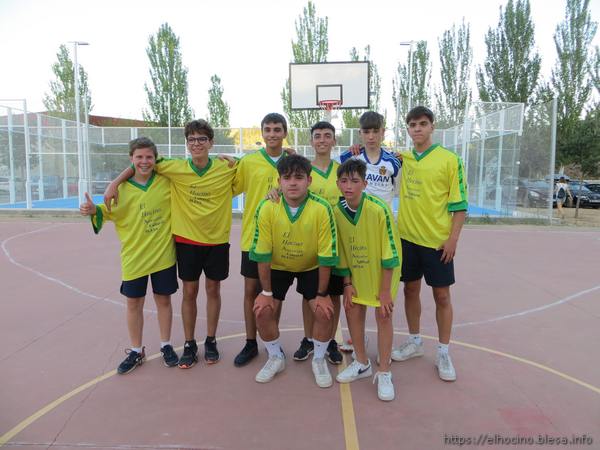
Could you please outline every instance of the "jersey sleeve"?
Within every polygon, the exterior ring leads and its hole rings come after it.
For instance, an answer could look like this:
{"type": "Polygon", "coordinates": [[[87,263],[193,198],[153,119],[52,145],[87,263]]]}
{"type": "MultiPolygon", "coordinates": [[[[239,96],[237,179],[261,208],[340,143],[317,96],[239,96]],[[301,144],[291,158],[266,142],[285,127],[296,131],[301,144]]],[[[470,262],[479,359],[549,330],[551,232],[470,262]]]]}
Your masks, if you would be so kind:
{"type": "Polygon", "coordinates": [[[169,179],[176,175],[181,174],[182,165],[187,163],[187,160],[166,158],[160,157],[156,162],[155,167],[155,171],[159,174],[169,179]]]}
{"type": "Polygon", "coordinates": [[[397,236],[391,211],[387,207],[382,205],[381,207],[379,219],[379,224],[381,235],[381,264],[383,269],[391,269],[400,266],[400,261],[397,236]]]}
{"type": "Polygon", "coordinates": [[[233,196],[239,195],[245,191],[245,174],[246,164],[243,157],[236,163],[236,170],[232,185],[233,192],[233,196]]]}
{"type": "Polygon", "coordinates": [[[395,179],[398,175],[401,167],[401,163],[399,159],[392,153],[386,150],[383,150],[385,155],[385,160],[392,164],[393,169],[393,173],[392,177],[395,179]]]}
{"type": "Polygon", "coordinates": [[[111,220],[112,214],[113,213],[109,213],[105,205],[101,204],[102,205],[96,205],[96,213],[90,217],[94,233],[98,234],[101,230],[105,221],[111,220]]]}
{"type": "Polygon", "coordinates": [[[468,206],[467,195],[467,186],[463,163],[461,158],[457,156],[449,165],[449,187],[448,210],[449,212],[463,211],[467,210],[468,206]]]}
{"type": "Polygon", "coordinates": [[[318,244],[318,261],[320,266],[335,266],[339,263],[339,258],[337,236],[337,229],[331,206],[324,202],[319,204],[322,209],[319,219],[318,244]]]}
{"type": "Polygon", "coordinates": [[[255,214],[254,223],[255,230],[252,244],[250,250],[249,257],[252,261],[259,262],[270,262],[272,258],[273,247],[272,228],[272,213],[273,205],[271,201],[264,199],[259,205],[255,214]]]}
{"type": "Polygon", "coordinates": [[[347,160],[351,158],[352,157],[352,153],[348,150],[346,150],[346,151],[340,154],[339,161],[342,164],[347,160]]]}

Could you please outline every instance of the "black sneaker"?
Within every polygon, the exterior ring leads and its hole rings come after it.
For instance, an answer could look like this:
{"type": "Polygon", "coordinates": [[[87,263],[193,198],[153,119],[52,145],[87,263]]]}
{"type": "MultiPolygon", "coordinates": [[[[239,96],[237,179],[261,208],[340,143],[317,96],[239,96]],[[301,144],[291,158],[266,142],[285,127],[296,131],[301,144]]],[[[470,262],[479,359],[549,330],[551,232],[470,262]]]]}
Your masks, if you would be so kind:
{"type": "Polygon", "coordinates": [[[194,366],[198,360],[197,354],[198,348],[195,340],[191,341],[186,341],[184,348],[184,352],[179,360],[178,367],[184,369],[188,369],[194,366]]]}
{"type": "Polygon", "coordinates": [[[241,367],[247,364],[254,358],[258,355],[258,348],[256,340],[247,340],[246,344],[239,354],[235,357],[234,362],[235,367],[241,367]]]}
{"type": "Polygon", "coordinates": [[[211,341],[205,340],[204,346],[205,350],[204,357],[205,361],[209,364],[213,364],[219,362],[220,356],[217,346],[216,339],[211,341]]]}
{"type": "Polygon", "coordinates": [[[328,345],[327,352],[327,358],[330,363],[336,365],[341,364],[343,360],[343,356],[339,350],[338,345],[335,339],[331,339],[328,345]]]}
{"type": "Polygon", "coordinates": [[[297,361],[305,361],[314,350],[314,346],[313,342],[304,337],[301,342],[300,346],[293,356],[293,359],[297,361]]]}
{"type": "Polygon", "coordinates": [[[145,347],[142,347],[142,351],[143,352],[139,353],[130,349],[126,349],[125,352],[128,356],[121,363],[118,367],[117,372],[120,374],[126,374],[130,372],[143,363],[145,359],[145,347]]]}
{"type": "Polygon", "coordinates": [[[171,345],[165,345],[160,351],[163,357],[164,365],[168,367],[173,367],[177,365],[179,361],[179,357],[171,345]]]}

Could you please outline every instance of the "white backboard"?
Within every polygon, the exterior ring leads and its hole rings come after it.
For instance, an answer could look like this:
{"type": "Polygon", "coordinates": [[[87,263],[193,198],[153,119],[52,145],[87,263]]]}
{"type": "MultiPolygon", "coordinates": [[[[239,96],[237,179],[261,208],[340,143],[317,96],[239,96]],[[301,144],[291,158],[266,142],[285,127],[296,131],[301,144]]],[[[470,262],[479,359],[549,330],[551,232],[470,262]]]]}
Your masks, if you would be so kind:
{"type": "Polygon", "coordinates": [[[342,109],[357,108],[369,109],[369,62],[365,61],[353,62],[302,63],[290,63],[289,67],[290,75],[290,105],[292,110],[320,109],[318,102],[322,100],[342,100],[342,109]]]}

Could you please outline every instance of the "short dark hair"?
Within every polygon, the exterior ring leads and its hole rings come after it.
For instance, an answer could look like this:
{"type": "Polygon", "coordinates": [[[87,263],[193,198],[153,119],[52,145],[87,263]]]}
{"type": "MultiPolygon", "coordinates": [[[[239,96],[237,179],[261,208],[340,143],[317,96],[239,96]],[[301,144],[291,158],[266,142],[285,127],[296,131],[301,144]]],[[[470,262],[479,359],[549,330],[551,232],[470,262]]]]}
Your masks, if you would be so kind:
{"type": "Polygon", "coordinates": [[[214,137],[214,130],[206,120],[201,119],[193,120],[185,125],[184,133],[187,141],[188,136],[195,133],[206,135],[212,141],[214,137]]]}
{"type": "Polygon", "coordinates": [[[363,113],[359,119],[360,128],[365,130],[372,129],[379,129],[384,128],[385,124],[385,119],[382,115],[374,111],[368,111],[363,113]]]}
{"type": "Polygon", "coordinates": [[[430,109],[424,106],[416,106],[409,111],[406,117],[406,125],[412,120],[414,120],[424,116],[426,116],[433,125],[435,119],[434,114],[430,109]]]}
{"type": "Polygon", "coordinates": [[[335,138],[335,127],[329,122],[325,121],[321,121],[316,123],[311,127],[310,133],[311,139],[313,134],[314,130],[328,129],[332,131],[335,138]]]}
{"type": "Polygon", "coordinates": [[[287,133],[287,122],[284,116],[278,113],[269,113],[262,119],[261,124],[261,131],[265,124],[270,123],[280,124],[282,125],[285,132],[287,133]]]}
{"type": "Polygon", "coordinates": [[[303,156],[297,154],[293,154],[289,156],[282,156],[279,160],[277,164],[277,169],[279,176],[291,175],[295,173],[304,173],[308,176],[310,176],[312,168],[311,162],[303,156]]]}
{"type": "Polygon", "coordinates": [[[367,167],[365,162],[358,159],[350,158],[338,167],[337,172],[337,179],[345,175],[351,176],[349,175],[356,173],[364,181],[366,178],[366,173],[367,167]]]}
{"type": "Polygon", "coordinates": [[[153,151],[155,158],[158,157],[158,154],[156,146],[152,140],[146,137],[139,137],[134,139],[129,142],[129,156],[133,156],[134,152],[139,149],[145,148],[149,148],[153,151]]]}

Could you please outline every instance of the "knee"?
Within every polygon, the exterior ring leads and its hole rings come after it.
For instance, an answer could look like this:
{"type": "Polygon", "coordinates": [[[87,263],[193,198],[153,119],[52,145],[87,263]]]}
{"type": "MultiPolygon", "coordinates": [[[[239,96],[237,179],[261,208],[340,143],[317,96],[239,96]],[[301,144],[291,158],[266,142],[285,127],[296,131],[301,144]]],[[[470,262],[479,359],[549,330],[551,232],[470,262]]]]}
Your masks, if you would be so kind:
{"type": "Polygon", "coordinates": [[[388,317],[384,316],[381,310],[381,308],[377,308],[376,311],[375,316],[377,325],[380,326],[390,324],[392,321],[392,315],[391,313],[388,317]]]}
{"type": "Polygon", "coordinates": [[[127,302],[127,307],[128,311],[133,312],[141,312],[143,309],[144,302],[144,298],[140,298],[134,298],[136,299],[129,298],[127,302]]]}
{"type": "Polygon", "coordinates": [[[325,313],[321,308],[317,308],[313,313],[314,319],[317,324],[322,325],[326,324],[330,322],[330,319],[328,319],[325,313]]]}
{"type": "Polygon", "coordinates": [[[436,306],[444,308],[445,307],[449,307],[451,304],[450,292],[435,292],[434,294],[434,298],[436,305],[436,306]]]}
{"type": "Polygon", "coordinates": [[[420,285],[406,284],[404,286],[404,293],[405,299],[409,301],[413,300],[417,298],[420,292],[420,285]]]}
{"type": "Polygon", "coordinates": [[[207,297],[218,297],[220,294],[220,282],[216,281],[207,281],[206,286],[206,291],[207,297]]]}

